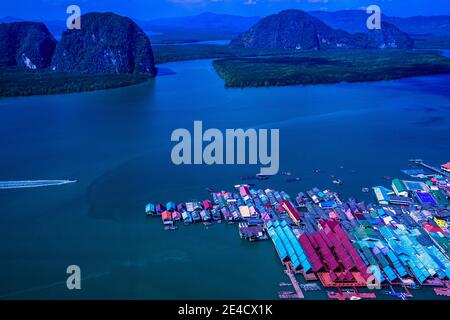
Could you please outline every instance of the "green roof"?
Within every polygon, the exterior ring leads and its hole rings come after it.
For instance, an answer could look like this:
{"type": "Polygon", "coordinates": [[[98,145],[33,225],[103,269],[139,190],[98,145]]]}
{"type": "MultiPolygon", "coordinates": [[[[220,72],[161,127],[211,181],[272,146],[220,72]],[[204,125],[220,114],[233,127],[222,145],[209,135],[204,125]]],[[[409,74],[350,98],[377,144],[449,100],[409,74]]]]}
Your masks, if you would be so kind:
{"type": "Polygon", "coordinates": [[[439,204],[439,205],[446,206],[450,205],[450,202],[445,195],[441,190],[432,190],[431,193],[434,199],[436,199],[439,204]]]}
{"type": "Polygon", "coordinates": [[[395,187],[398,192],[407,192],[407,190],[405,186],[402,181],[398,179],[394,179],[392,182],[393,186],[395,187]]]}

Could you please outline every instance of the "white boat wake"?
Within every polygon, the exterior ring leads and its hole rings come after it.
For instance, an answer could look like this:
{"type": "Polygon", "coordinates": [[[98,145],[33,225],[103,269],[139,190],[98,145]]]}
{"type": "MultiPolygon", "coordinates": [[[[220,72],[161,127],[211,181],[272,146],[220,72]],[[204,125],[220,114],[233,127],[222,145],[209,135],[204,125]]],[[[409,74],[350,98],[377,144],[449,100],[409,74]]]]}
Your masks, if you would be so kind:
{"type": "Polygon", "coordinates": [[[0,181],[0,189],[12,189],[31,188],[42,187],[51,186],[55,186],[68,184],[75,183],[78,181],[76,180],[31,180],[27,181],[0,181]]]}

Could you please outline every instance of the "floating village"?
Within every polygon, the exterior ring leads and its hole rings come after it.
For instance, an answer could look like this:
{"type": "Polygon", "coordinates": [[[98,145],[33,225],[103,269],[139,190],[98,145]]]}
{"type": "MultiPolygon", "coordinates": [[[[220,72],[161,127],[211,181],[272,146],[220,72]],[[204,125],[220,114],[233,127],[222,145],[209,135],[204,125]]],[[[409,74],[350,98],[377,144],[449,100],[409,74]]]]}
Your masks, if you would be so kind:
{"type": "Polygon", "coordinates": [[[146,215],[159,217],[167,230],[175,230],[178,223],[186,224],[201,223],[207,224],[224,222],[237,225],[239,234],[243,241],[271,241],[289,280],[280,284],[279,299],[300,299],[305,297],[303,291],[326,290],[328,298],[342,300],[374,299],[381,294],[406,300],[414,297],[414,291],[428,286],[439,297],[450,297],[450,162],[436,168],[419,159],[415,159],[404,173],[409,176],[408,180],[390,179],[390,186],[373,186],[374,205],[352,199],[342,200],[337,192],[315,188],[292,197],[285,192],[269,189],[261,190],[250,184],[237,184],[232,192],[210,190],[211,199],[183,203],[147,204],[145,208],[146,215]],[[298,277],[304,277],[299,283],[298,277]]]}

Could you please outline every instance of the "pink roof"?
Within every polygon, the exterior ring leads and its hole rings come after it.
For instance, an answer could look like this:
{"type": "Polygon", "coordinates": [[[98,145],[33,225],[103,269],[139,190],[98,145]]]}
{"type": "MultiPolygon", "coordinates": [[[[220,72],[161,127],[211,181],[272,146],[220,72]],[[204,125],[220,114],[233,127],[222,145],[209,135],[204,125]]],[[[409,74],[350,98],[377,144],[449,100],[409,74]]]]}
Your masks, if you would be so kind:
{"type": "Polygon", "coordinates": [[[319,245],[321,254],[323,259],[329,270],[329,271],[333,271],[337,269],[339,266],[338,262],[336,260],[333,255],[331,251],[322,237],[320,232],[317,232],[313,234],[314,239],[317,243],[319,245]]]}
{"type": "Polygon", "coordinates": [[[239,188],[241,196],[248,195],[250,195],[249,188],[246,186],[242,186],[239,188]]]}
{"type": "Polygon", "coordinates": [[[350,209],[347,209],[345,212],[346,215],[349,220],[354,220],[354,218],[352,214],[350,209]]]}
{"type": "Polygon", "coordinates": [[[298,239],[303,249],[304,249],[309,261],[311,261],[312,266],[315,272],[319,271],[320,270],[324,267],[322,262],[314,249],[308,236],[304,233],[303,233],[298,239]]]}
{"type": "Polygon", "coordinates": [[[170,212],[168,211],[164,211],[161,215],[161,217],[163,221],[166,220],[172,220],[172,216],[170,212]]]}
{"type": "Polygon", "coordinates": [[[203,205],[204,209],[211,209],[213,206],[211,202],[212,201],[206,200],[204,202],[203,200],[203,205]]]}
{"type": "Polygon", "coordinates": [[[450,162],[447,163],[442,165],[443,168],[450,169],[450,162]]]}
{"type": "Polygon", "coordinates": [[[435,233],[439,232],[443,232],[444,231],[440,228],[432,225],[426,222],[424,223],[423,224],[424,228],[429,232],[435,232],[435,233]]]}
{"type": "Polygon", "coordinates": [[[293,207],[289,201],[284,201],[282,205],[285,210],[287,210],[290,215],[297,220],[301,219],[300,218],[300,216],[297,210],[293,207]]]}
{"type": "Polygon", "coordinates": [[[335,219],[339,218],[339,215],[335,212],[333,211],[329,213],[329,217],[333,219],[335,219]]]}

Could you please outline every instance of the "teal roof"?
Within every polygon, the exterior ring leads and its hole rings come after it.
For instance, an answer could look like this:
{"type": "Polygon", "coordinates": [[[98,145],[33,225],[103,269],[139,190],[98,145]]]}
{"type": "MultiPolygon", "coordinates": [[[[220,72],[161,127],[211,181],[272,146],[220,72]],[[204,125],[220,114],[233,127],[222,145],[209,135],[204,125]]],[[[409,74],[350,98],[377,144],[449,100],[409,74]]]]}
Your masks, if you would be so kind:
{"type": "Polygon", "coordinates": [[[395,186],[395,188],[396,188],[398,192],[407,192],[407,190],[403,182],[398,179],[394,179],[392,182],[393,186],[395,186]]]}

